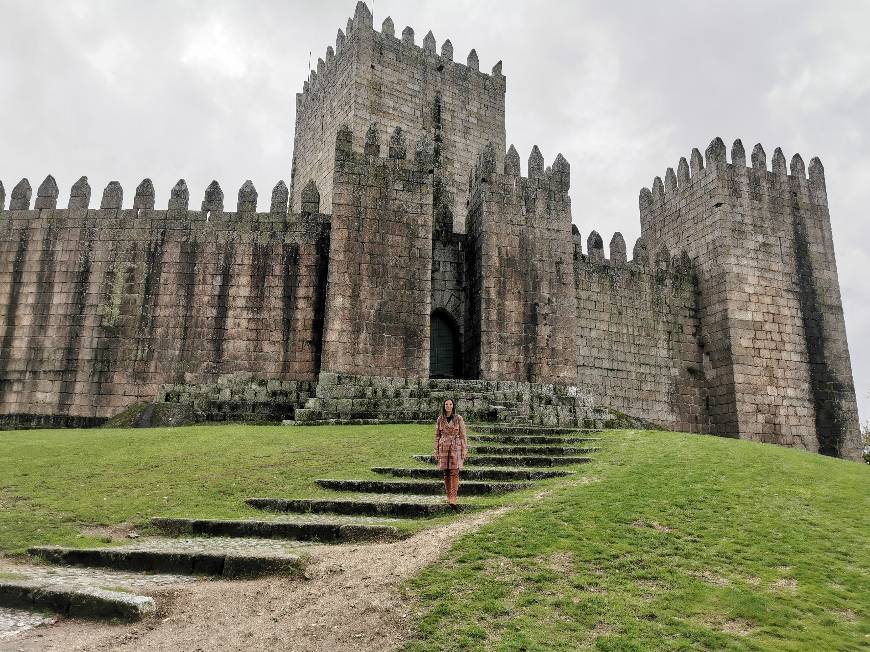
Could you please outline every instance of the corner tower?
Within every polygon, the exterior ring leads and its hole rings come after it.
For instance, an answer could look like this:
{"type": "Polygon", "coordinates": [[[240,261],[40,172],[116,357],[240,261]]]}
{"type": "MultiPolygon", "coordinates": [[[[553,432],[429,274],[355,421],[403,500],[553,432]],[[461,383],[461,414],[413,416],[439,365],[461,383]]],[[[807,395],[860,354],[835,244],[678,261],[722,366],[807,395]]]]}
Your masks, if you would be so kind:
{"type": "Polygon", "coordinates": [[[681,158],[676,172],[672,169],[640,193],[641,228],[644,239],[654,245],[685,248],[698,270],[702,346],[709,411],[714,433],[791,446],[849,459],[860,459],[859,423],[832,238],[823,166],[817,157],[811,160],[808,172],[800,155],[794,155],[788,168],[782,150],[775,149],[770,170],[762,145],[755,145],[749,168],[742,142],[735,141],[728,164],[725,144],[718,137],[709,144],[704,158],[696,148],[688,161],[681,158]]]}
{"type": "Polygon", "coordinates": [[[378,32],[373,28],[373,16],[365,3],[359,1],[345,31],[339,30],[334,48],[330,46],[296,97],[296,116],[291,189],[291,211],[301,211],[301,190],[312,180],[321,193],[321,212],[332,213],[336,137],[342,126],[348,126],[354,135],[353,150],[363,154],[366,144],[363,137],[374,124],[380,141],[387,144],[398,126],[409,143],[431,142],[435,155],[433,160],[434,188],[433,205],[435,210],[449,209],[457,231],[465,231],[464,219],[469,196],[469,174],[484,146],[491,142],[496,152],[505,152],[505,81],[499,61],[490,74],[480,73],[477,52],[471,50],[464,64],[453,61],[453,45],[447,39],[438,50],[434,35],[429,31],[420,47],[415,42],[414,30],[407,26],[398,37],[393,22],[388,16],[378,32]]]}

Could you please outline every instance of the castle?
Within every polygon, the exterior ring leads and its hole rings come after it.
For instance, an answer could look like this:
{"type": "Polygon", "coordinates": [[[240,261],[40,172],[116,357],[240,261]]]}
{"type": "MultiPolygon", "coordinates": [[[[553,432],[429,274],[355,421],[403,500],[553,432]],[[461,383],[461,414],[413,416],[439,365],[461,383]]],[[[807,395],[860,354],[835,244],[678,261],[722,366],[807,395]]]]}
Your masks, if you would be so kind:
{"type": "Polygon", "coordinates": [[[439,50],[431,31],[418,47],[411,27],[397,36],[391,18],[374,30],[371,11],[362,2],[297,95],[291,187],[279,182],[265,211],[250,181],[239,189],[235,212],[227,209],[222,188],[213,182],[196,210],[183,179],[173,188],[167,210],[155,209],[153,185],[146,178],[126,205],[119,183],[107,185],[97,208],[91,208],[91,189],[84,177],[73,186],[66,209],[58,208],[58,186],[49,175],[35,193],[26,179],[12,189],[8,206],[0,183],[0,422],[7,426],[97,424],[135,404],[156,401],[205,418],[324,421],[428,419],[441,396],[457,392],[465,409],[477,417],[555,424],[580,423],[595,406],[606,406],[668,428],[752,439],[857,459],[860,451],[857,410],[834,255],[822,162],[774,152],[770,167],[760,144],[748,159],[739,140],[729,152],[718,137],[640,192],[641,235],[630,255],[619,232],[605,245],[598,232],[583,239],[572,224],[569,163],[559,154],[549,166],[535,146],[522,176],[520,156],[505,138],[505,78],[500,61],[488,75],[480,71],[476,51],[457,63],[449,40],[439,50]]]}

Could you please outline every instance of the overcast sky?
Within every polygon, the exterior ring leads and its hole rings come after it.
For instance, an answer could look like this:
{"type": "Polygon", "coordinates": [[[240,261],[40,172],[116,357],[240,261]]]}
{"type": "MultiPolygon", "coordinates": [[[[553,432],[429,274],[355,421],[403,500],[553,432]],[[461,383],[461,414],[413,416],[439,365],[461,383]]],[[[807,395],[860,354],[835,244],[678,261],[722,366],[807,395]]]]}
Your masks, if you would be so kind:
{"type": "MultiPolygon", "coordinates": [[[[548,163],[561,151],[571,163],[574,219],[584,236],[596,228],[608,242],[613,231],[621,231],[629,244],[639,235],[637,192],[697,146],[703,150],[713,137],[742,138],[748,152],[759,141],[770,155],[780,145],[787,155],[820,156],[825,166],[846,321],[862,420],[870,418],[870,241],[870,137],[870,2],[801,0],[517,2],[513,0],[370,1],[377,26],[391,14],[398,34],[406,24],[415,28],[418,44],[431,28],[439,44],[450,37],[458,62],[476,47],[484,72],[502,58],[507,82],[507,137],[526,159],[533,144],[539,144],[548,163]]],[[[90,178],[96,203],[107,181],[121,180],[128,204],[140,179],[153,178],[161,207],[178,177],[188,180],[194,206],[213,177],[221,183],[231,206],[240,184],[251,178],[260,192],[261,208],[278,178],[289,180],[296,94],[307,75],[309,58],[315,63],[352,13],[356,2],[283,0],[89,0],[0,0],[3,36],[0,40],[0,177],[8,192],[25,175],[35,189],[48,172],[56,175],[64,207],[70,186],[83,173],[90,178]]]]}

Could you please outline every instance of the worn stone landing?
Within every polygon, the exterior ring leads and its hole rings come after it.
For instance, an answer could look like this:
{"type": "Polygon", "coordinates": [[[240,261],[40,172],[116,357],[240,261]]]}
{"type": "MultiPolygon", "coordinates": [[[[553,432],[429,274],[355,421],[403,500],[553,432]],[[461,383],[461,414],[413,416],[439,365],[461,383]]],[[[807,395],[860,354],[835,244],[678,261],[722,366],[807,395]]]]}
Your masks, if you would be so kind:
{"type": "Polygon", "coordinates": [[[379,540],[394,540],[405,536],[399,528],[389,524],[396,522],[385,519],[362,522],[358,519],[349,519],[339,516],[315,519],[308,516],[266,520],[234,519],[227,520],[219,519],[153,518],[150,522],[160,530],[174,536],[181,535],[231,537],[251,537],[269,539],[283,539],[329,543],[357,542],[379,540]]]}
{"type": "Polygon", "coordinates": [[[154,612],[154,601],[147,594],[160,587],[196,581],[194,577],[164,574],[138,574],[101,569],[12,563],[0,561],[0,606],[9,609],[25,610],[16,614],[0,614],[0,641],[5,634],[40,624],[46,617],[41,614],[33,614],[32,610],[72,617],[92,619],[116,618],[126,620],[137,620],[154,612]]]}
{"type": "Polygon", "coordinates": [[[583,455],[596,452],[600,449],[596,447],[586,447],[531,445],[526,446],[520,445],[497,445],[495,446],[477,446],[469,447],[469,453],[476,455],[565,455],[570,456],[583,455]]]}
{"type": "MultiPolygon", "coordinates": [[[[427,495],[370,494],[362,493],[345,498],[327,499],[303,499],[253,498],[245,501],[248,505],[262,510],[300,514],[334,514],[364,516],[386,516],[398,518],[416,518],[427,517],[446,513],[450,511],[443,496],[427,495]]],[[[461,509],[470,509],[468,505],[460,504],[461,509]]]]}
{"type": "Polygon", "coordinates": [[[42,546],[29,549],[28,553],[52,564],[108,568],[124,571],[166,573],[181,575],[205,575],[229,578],[252,577],[273,574],[296,574],[301,572],[302,560],[297,553],[304,543],[251,538],[225,539],[221,538],[167,539],[154,537],[132,545],[107,548],[73,548],[42,546]]]}
{"type": "MultiPolygon", "coordinates": [[[[464,465],[470,466],[517,467],[544,467],[563,466],[588,463],[592,461],[590,457],[572,456],[522,455],[476,455],[468,457],[464,465]]],[[[435,457],[428,455],[414,455],[415,460],[432,464],[436,463],[435,457]]]]}
{"type": "MultiPolygon", "coordinates": [[[[314,481],[321,487],[339,491],[347,491],[377,493],[423,494],[436,495],[444,492],[444,486],[442,482],[434,480],[354,480],[332,479],[319,479],[314,481]]],[[[528,488],[530,484],[526,482],[487,482],[472,481],[462,483],[460,491],[467,496],[500,493],[528,488]]]]}
{"type": "Polygon", "coordinates": [[[562,445],[583,443],[600,441],[598,438],[579,436],[524,435],[513,434],[468,434],[468,441],[479,442],[509,444],[510,445],[534,444],[539,445],[562,445]]]}
{"type": "MultiPolygon", "coordinates": [[[[574,472],[559,470],[546,470],[522,468],[463,468],[460,472],[461,480],[527,481],[566,476],[574,472]]],[[[397,477],[403,477],[433,479],[442,479],[442,473],[440,469],[428,467],[415,468],[373,467],[372,471],[379,474],[397,477]]]]}

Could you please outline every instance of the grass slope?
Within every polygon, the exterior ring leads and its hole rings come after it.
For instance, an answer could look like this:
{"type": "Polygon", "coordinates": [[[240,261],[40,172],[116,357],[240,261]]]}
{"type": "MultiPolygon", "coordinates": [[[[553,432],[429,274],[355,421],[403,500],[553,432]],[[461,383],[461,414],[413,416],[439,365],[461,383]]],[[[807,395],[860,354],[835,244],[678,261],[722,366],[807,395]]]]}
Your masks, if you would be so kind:
{"type": "Polygon", "coordinates": [[[460,540],[441,563],[424,572],[409,588],[422,601],[418,637],[408,650],[571,650],[587,648],[606,650],[696,649],[859,650],[870,642],[870,470],[865,466],[782,448],[733,440],[668,433],[631,431],[606,434],[597,462],[586,469],[586,477],[557,483],[552,493],[460,540]]]}
{"type": "Polygon", "coordinates": [[[32,544],[87,545],[108,542],[82,533],[82,526],[130,523],[142,526],[153,516],[237,517],[265,515],[244,505],[244,499],[255,496],[298,497],[332,495],[313,484],[314,478],[377,478],[369,466],[412,466],[411,455],[432,451],[432,429],[427,426],[286,427],[204,426],[172,429],[86,430],[41,430],[0,432],[0,551],[20,552],[32,544]]]}

